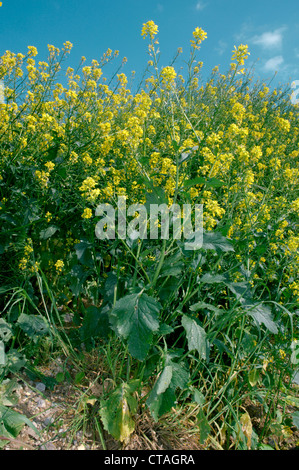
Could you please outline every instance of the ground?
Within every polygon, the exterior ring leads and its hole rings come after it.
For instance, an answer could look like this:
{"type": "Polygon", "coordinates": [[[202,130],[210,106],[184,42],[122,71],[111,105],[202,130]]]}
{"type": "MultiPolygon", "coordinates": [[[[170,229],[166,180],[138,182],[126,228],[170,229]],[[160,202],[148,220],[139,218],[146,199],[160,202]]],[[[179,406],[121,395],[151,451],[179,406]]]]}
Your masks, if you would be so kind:
{"type": "MultiPolygon", "coordinates": [[[[15,409],[30,419],[38,432],[26,425],[17,438],[5,445],[4,450],[18,449],[29,450],[103,450],[103,440],[107,450],[184,450],[191,451],[217,449],[217,443],[211,443],[207,446],[201,445],[199,441],[199,436],[191,420],[185,417],[173,416],[161,423],[155,423],[145,410],[137,416],[135,432],[132,434],[129,442],[121,444],[102,430],[102,441],[91,417],[97,400],[101,396],[105,382],[100,379],[93,384],[92,389],[85,387],[76,386],[72,383],[65,380],[58,384],[50,381],[62,370],[63,363],[58,359],[50,367],[40,370],[49,380],[46,385],[37,378],[23,374],[19,376],[16,392],[19,400],[15,409]],[[92,428],[89,423],[93,423],[92,428]]],[[[292,435],[286,438],[278,438],[272,434],[264,442],[279,449],[293,449],[299,441],[299,432],[295,430],[292,435]]],[[[258,428],[261,422],[260,409],[251,403],[247,403],[246,408],[256,429],[258,428]]]]}

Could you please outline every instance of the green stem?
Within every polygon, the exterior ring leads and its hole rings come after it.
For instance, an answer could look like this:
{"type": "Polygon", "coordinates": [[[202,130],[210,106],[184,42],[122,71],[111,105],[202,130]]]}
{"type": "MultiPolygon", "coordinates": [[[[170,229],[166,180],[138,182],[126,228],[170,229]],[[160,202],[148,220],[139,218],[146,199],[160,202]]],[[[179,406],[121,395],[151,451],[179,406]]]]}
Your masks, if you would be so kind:
{"type": "Polygon", "coordinates": [[[163,242],[162,249],[159,262],[155,273],[151,284],[151,287],[154,287],[156,282],[159,275],[164,262],[165,255],[166,249],[166,239],[164,239],[163,242]]]}

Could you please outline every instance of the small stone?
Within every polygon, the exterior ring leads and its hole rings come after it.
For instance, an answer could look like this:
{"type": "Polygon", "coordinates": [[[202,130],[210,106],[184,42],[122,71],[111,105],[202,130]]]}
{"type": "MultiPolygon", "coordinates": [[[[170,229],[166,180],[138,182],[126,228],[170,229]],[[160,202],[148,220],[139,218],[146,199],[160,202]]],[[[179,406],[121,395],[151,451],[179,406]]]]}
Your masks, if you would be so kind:
{"type": "Polygon", "coordinates": [[[43,423],[45,425],[43,426],[48,426],[52,424],[54,422],[54,418],[52,417],[46,417],[43,423]]]}
{"type": "Polygon", "coordinates": [[[49,442],[41,446],[41,450],[57,450],[55,446],[52,442],[49,442]]]}
{"type": "Polygon", "coordinates": [[[44,383],[40,382],[38,383],[36,383],[35,387],[38,391],[43,392],[45,391],[46,387],[44,383]]]}
{"type": "Polygon", "coordinates": [[[46,401],[41,399],[40,398],[37,402],[37,407],[41,408],[45,408],[46,406],[46,401]]]}
{"type": "Polygon", "coordinates": [[[86,450],[85,446],[83,445],[79,445],[81,446],[78,446],[77,450],[86,450]]]}

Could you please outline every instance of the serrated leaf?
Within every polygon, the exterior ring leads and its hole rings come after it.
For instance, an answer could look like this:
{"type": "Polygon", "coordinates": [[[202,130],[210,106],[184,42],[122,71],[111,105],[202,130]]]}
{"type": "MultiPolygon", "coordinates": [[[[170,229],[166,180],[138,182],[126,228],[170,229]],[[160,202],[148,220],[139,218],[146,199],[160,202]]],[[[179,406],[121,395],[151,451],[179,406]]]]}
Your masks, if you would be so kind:
{"type": "Polygon", "coordinates": [[[100,415],[105,429],[116,439],[122,442],[127,441],[129,437],[136,427],[132,415],[136,412],[137,404],[136,399],[131,395],[132,391],[128,384],[123,383],[113,391],[107,400],[102,400],[101,403],[100,415]]]}
{"type": "Polygon", "coordinates": [[[78,260],[85,266],[89,267],[93,267],[94,265],[91,248],[91,244],[88,242],[83,241],[75,245],[75,249],[78,260]]]}
{"type": "Polygon", "coordinates": [[[172,276],[177,277],[181,275],[183,268],[183,264],[181,260],[181,254],[179,251],[177,254],[168,259],[164,261],[163,266],[160,273],[160,277],[172,276]]]}
{"type": "Polygon", "coordinates": [[[182,325],[186,331],[186,335],[188,343],[188,347],[189,351],[196,350],[199,354],[202,359],[207,359],[207,346],[206,333],[204,329],[198,324],[197,320],[183,315],[182,320],[182,325]]]}
{"type": "Polygon", "coordinates": [[[5,319],[0,318],[0,339],[4,342],[8,342],[11,338],[13,333],[11,325],[4,320],[5,319]]]}
{"type": "Polygon", "coordinates": [[[197,185],[202,185],[208,182],[207,181],[205,178],[201,177],[195,177],[197,178],[186,180],[184,182],[184,187],[187,188],[193,187],[197,185]]]}
{"type": "Polygon", "coordinates": [[[54,225],[50,225],[47,229],[41,231],[40,234],[40,238],[44,240],[45,240],[53,236],[59,229],[60,228],[54,225]]]}
{"type": "Polygon", "coordinates": [[[207,309],[212,311],[217,314],[222,313],[223,313],[223,310],[220,309],[211,304],[208,304],[204,302],[198,302],[189,307],[190,311],[197,311],[203,309],[207,309]]]}
{"type": "Polygon", "coordinates": [[[15,379],[4,379],[0,385],[0,403],[5,406],[10,406],[8,407],[15,406],[18,402],[18,397],[16,393],[15,392],[17,388],[17,380],[15,379]]]}
{"type": "Polygon", "coordinates": [[[242,431],[245,436],[247,440],[247,447],[250,451],[251,447],[251,439],[253,430],[252,425],[251,419],[248,413],[246,412],[242,414],[242,415],[240,418],[240,422],[242,429],[242,431]]]}
{"type": "Polygon", "coordinates": [[[174,328],[169,325],[165,323],[161,323],[157,332],[158,335],[166,336],[174,331],[174,328]]]}
{"type": "Polygon", "coordinates": [[[4,342],[2,341],[0,341],[0,366],[3,365],[5,365],[6,361],[5,348],[4,342]]]}
{"type": "Polygon", "coordinates": [[[266,451],[271,450],[275,450],[274,448],[267,444],[263,444],[263,442],[258,448],[258,450],[262,450],[266,451]]]}
{"type": "Polygon", "coordinates": [[[15,373],[19,371],[26,364],[26,360],[24,356],[18,351],[14,349],[10,349],[6,355],[6,366],[9,371],[13,373],[15,373]]]}
{"type": "Polygon", "coordinates": [[[159,327],[159,323],[158,316],[161,306],[155,299],[142,292],[141,293],[128,295],[118,300],[111,311],[109,316],[112,327],[120,337],[128,340],[129,352],[137,359],[141,361],[145,359],[152,342],[152,334],[157,331],[159,327]]]}
{"type": "Polygon", "coordinates": [[[291,345],[292,352],[291,357],[290,359],[291,363],[295,365],[299,363],[299,342],[297,342],[293,341],[291,345]]]}
{"type": "Polygon", "coordinates": [[[91,339],[99,337],[106,338],[108,335],[110,328],[108,315],[109,307],[98,308],[95,306],[90,306],[86,309],[86,313],[83,320],[83,323],[79,330],[79,334],[82,342],[89,342],[91,339]]]}
{"type": "Polygon", "coordinates": [[[0,404],[0,421],[4,426],[8,433],[14,437],[17,437],[20,432],[25,424],[26,424],[30,427],[40,436],[40,434],[38,430],[27,417],[19,413],[12,409],[7,407],[0,404]]]}
{"type": "Polygon", "coordinates": [[[205,398],[203,394],[199,390],[195,389],[193,393],[193,398],[195,402],[201,406],[205,403],[205,398]]]}
{"type": "Polygon", "coordinates": [[[230,241],[218,232],[205,232],[204,230],[203,237],[203,243],[202,248],[206,250],[214,250],[220,252],[225,252],[234,251],[234,249],[230,241]]]}
{"type": "Polygon", "coordinates": [[[299,371],[297,371],[299,370],[295,371],[292,377],[292,383],[299,385],[299,371]]]}
{"type": "Polygon", "coordinates": [[[250,302],[252,297],[251,292],[251,288],[249,283],[245,281],[241,282],[227,282],[226,285],[241,303],[246,303],[250,302]]]}
{"type": "Polygon", "coordinates": [[[158,378],[153,388],[150,393],[146,402],[153,417],[156,422],[161,415],[170,410],[173,405],[175,401],[175,397],[174,390],[170,387],[173,371],[172,366],[166,366],[161,373],[158,378]]]}
{"type": "Polygon", "coordinates": [[[218,274],[214,275],[210,273],[207,273],[201,277],[200,280],[201,283],[211,284],[225,282],[226,280],[225,276],[218,274]]]}
{"type": "Polygon", "coordinates": [[[287,404],[294,407],[299,408],[299,398],[290,395],[285,397],[284,396],[283,401],[287,404]]]}
{"type": "Polygon", "coordinates": [[[163,370],[158,379],[153,389],[155,394],[159,395],[165,392],[165,391],[169,386],[171,382],[172,376],[172,366],[166,366],[163,370]]]}
{"type": "Polygon", "coordinates": [[[211,428],[208,422],[204,412],[202,408],[201,408],[197,416],[197,420],[199,428],[200,434],[200,443],[203,444],[209,435],[211,428]]]}
{"type": "Polygon", "coordinates": [[[209,178],[206,184],[206,187],[210,187],[215,188],[220,187],[224,185],[224,182],[216,178],[212,177],[213,178],[209,178]]]}
{"type": "Polygon", "coordinates": [[[264,324],[269,331],[270,331],[274,334],[278,334],[278,329],[275,322],[274,322],[272,318],[271,309],[267,306],[262,304],[256,303],[257,304],[252,303],[248,304],[247,302],[245,306],[250,316],[255,319],[255,321],[259,324],[264,324]]]}
{"type": "Polygon", "coordinates": [[[296,412],[291,413],[292,419],[294,426],[296,426],[298,430],[299,428],[299,411],[294,411],[296,412]]]}
{"type": "Polygon", "coordinates": [[[181,391],[185,389],[189,380],[190,374],[189,376],[189,371],[185,363],[181,361],[182,362],[175,362],[171,360],[170,356],[168,356],[166,361],[166,365],[172,367],[172,377],[170,386],[175,390],[180,387],[181,391]]]}
{"type": "Polygon", "coordinates": [[[259,379],[260,375],[260,371],[257,369],[253,369],[249,372],[248,376],[248,380],[251,386],[254,387],[257,383],[259,379]]]}
{"type": "Polygon", "coordinates": [[[50,329],[48,323],[46,319],[40,315],[29,315],[22,313],[18,319],[17,323],[24,332],[31,338],[35,340],[37,336],[42,336],[49,333],[50,329]]]}

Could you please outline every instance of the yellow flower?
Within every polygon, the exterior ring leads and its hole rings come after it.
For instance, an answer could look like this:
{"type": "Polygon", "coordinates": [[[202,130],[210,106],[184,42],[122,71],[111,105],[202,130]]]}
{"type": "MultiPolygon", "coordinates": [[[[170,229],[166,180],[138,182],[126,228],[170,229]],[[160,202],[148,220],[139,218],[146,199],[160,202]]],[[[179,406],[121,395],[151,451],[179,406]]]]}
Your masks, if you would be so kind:
{"type": "Polygon", "coordinates": [[[244,65],[244,59],[247,59],[250,54],[248,51],[248,45],[244,45],[242,44],[238,46],[238,49],[235,45],[234,47],[233,54],[231,60],[236,60],[239,65],[244,65]]]}
{"type": "Polygon", "coordinates": [[[50,221],[52,218],[52,214],[48,211],[45,215],[47,222],[51,222],[50,221]]]}
{"type": "Polygon", "coordinates": [[[55,165],[54,163],[49,161],[50,162],[46,162],[45,165],[48,169],[50,171],[52,171],[54,169],[55,165]]]}
{"type": "Polygon", "coordinates": [[[89,208],[85,208],[83,213],[81,217],[85,219],[90,219],[92,216],[92,210],[89,208]]]}
{"type": "Polygon", "coordinates": [[[175,79],[177,74],[172,66],[165,66],[161,71],[162,84],[169,84],[173,83],[175,79]]]}
{"type": "Polygon", "coordinates": [[[158,26],[152,20],[145,23],[143,23],[141,34],[142,35],[144,39],[149,35],[152,40],[154,37],[158,32],[158,26]]]}
{"type": "Polygon", "coordinates": [[[63,45],[64,45],[65,51],[69,52],[72,48],[73,46],[73,45],[70,41],[66,41],[63,45]]]}
{"type": "Polygon", "coordinates": [[[282,349],[279,349],[279,353],[281,358],[284,359],[286,356],[285,350],[284,352],[282,349]]]}
{"type": "Polygon", "coordinates": [[[64,265],[64,262],[61,260],[57,260],[57,263],[56,261],[55,266],[57,273],[61,273],[63,269],[64,265]]]}
{"type": "Polygon", "coordinates": [[[38,52],[35,46],[28,46],[29,54],[30,55],[34,56],[33,57],[37,55],[38,53],[38,52]]]}
{"type": "Polygon", "coordinates": [[[207,38],[207,34],[202,28],[196,27],[192,34],[195,40],[190,40],[191,46],[195,49],[199,49],[201,42],[207,38]]]}

